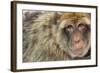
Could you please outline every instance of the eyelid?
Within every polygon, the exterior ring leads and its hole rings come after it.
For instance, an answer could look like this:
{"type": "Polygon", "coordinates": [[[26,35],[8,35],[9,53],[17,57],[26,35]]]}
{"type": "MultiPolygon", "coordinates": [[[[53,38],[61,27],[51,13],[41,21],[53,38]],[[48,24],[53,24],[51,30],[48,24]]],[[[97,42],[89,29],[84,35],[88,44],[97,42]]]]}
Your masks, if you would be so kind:
{"type": "Polygon", "coordinates": [[[77,26],[80,27],[85,27],[86,25],[87,24],[81,23],[77,26]]]}
{"type": "Polygon", "coordinates": [[[67,25],[65,29],[68,31],[72,32],[74,28],[74,26],[72,25],[67,25]]]}
{"type": "Polygon", "coordinates": [[[73,28],[73,25],[67,25],[67,28],[73,28]]]}

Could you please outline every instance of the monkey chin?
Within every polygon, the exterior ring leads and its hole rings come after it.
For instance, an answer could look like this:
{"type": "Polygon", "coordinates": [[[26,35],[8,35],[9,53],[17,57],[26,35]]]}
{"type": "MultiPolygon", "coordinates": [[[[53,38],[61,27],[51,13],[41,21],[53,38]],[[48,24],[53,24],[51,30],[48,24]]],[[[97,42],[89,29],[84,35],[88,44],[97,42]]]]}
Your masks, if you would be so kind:
{"type": "Polygon", "coordinates": [[[81,45],[81,46],[79,45],[79,47],[76,48],[76,46],[74,47],[71,46],[71,47],[69,47],[68,52],[69,52],[69,54],[73,60],[74,58],[83,58],[87,54],[90,48],[90,43],[89,42],[86,43],[86,42],[84,42],[85,44],[84,45],[81,45]],[[88,43],[88,44],[87,44],[88,43]]]}

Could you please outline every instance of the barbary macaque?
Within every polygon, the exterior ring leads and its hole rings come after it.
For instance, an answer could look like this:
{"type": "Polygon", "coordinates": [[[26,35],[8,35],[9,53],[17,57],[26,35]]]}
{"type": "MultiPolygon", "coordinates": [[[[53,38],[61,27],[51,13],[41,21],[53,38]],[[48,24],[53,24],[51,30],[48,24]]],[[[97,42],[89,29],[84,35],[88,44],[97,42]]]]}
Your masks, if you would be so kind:
{"type": "Polygon", "coordinates": [[[72,12],[56,12],[42,11],[42,14],[38,15],[39,16],[35,19],[33,19],[34,22],[28,25],[30,26],[28,27],[29,26],[25,27],[24,25],[23,29],[24,28],[23,34],[24,38],[23,40],[24,42],[23,44],[24,48],[22,49],[25,49],[23,53],[23,62],[31,62],[48,61],[54,61],[67,60],[84,59],[88,59],[92,56],[90,56],[91,51],[91,27],[91,17],[90,13],[72,12]],[[26,31],[28,32],[25,32],[26,31]]]}

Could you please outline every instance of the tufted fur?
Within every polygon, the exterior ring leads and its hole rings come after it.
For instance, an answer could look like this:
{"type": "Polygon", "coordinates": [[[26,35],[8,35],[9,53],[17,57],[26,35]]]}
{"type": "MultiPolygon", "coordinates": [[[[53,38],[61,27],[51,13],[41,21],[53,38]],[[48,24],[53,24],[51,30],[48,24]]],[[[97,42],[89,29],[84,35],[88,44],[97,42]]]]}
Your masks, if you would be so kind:
{"type": "MultiPolygon", "coordinates": [[[[25,23],[24,22],[23,29],[23,62],[32,62],[47,61],[65,60],[69,59],[68,58],[67,48],[68,48],[66,44],[67,44],[67,40],[69,40],[64,36],[62,31],[60,30],[59,26],[58,22],[59,24],[59,18],[57,21],[57,12],[45,12],[41,14],[37,17],[38,18],[33,19],[31,23],[28,23],[28,20],[27,23],[25,23]],[[26,24],[29,26],[25,26],[25,24],[26,24]]],[[[60,20],[64,18],[62,16],[62,18],[60,20]]]]}

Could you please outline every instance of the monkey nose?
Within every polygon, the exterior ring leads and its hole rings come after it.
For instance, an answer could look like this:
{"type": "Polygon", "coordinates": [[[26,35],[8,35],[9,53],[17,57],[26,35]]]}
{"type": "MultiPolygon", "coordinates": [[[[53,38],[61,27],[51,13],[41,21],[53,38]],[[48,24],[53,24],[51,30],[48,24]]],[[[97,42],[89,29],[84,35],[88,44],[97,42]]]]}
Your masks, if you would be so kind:
{"type": "Polygon", "coordinates": [[[74,48],[74,50],[77,50],[82,48],[84,43],[81,39],[80,41],[72,42],[72,48],[74,48]]]}
{"type": "Polygon", "coordinates": [[[74,37],[73,36],[72,42],[77,43],[81,42],[80,41],[80,37],[78,36],[74,37]]]}

